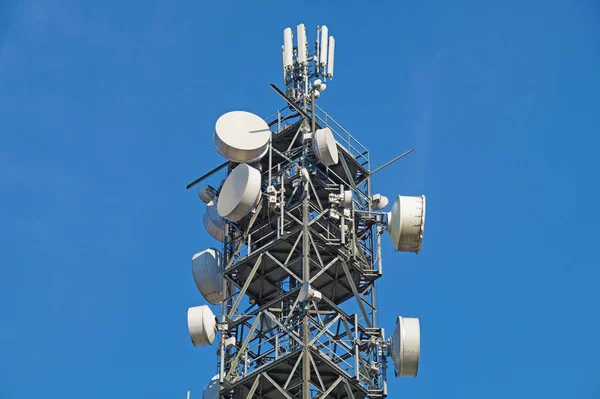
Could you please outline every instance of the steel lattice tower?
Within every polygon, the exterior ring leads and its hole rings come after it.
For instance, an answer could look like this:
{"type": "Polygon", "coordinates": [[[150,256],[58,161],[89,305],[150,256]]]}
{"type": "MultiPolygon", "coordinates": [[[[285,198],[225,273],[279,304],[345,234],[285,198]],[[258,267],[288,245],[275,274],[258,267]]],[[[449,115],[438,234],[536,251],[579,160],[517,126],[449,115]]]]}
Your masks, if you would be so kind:
{"type": "MultiPolygon", "coordinates": [[[[301,55],[302,38],[299,32],[299,46],[293,48],[293,60],[290,67],[284,50],[284,73],[285,93],[271,85],[285,102],[285,106],[265,120],[271,130],[268,153],[252,165],[260,171],[262,198],[250,213],[237,222],[225,220],[220,265],[224,282],[224,297],[216,328],[220,333],[218,344],[218,375],[211,381],[221,398],[235,399],[250,398],[383,398],[387,396],[386,372],[391,343],[378,326],[375,282],[382,276],[381,239],[392,216],[377,206],[380,197],[372,195],[371,177],[379,168],[371,170],[369,151],[314,101],[325,88],[325,80],[333,76],[333,39],[329,39],[331,71],[321,62],[322,40],[315,42],[314,50],[301,55]],[[327,166],[315,143],[315,133],[329,128],[337,144],[337,163],[327,166]]],[[[230,175],[238,163],[228,161],[201,178],[206,178],[223,169],[230,175]]],[[[405,369],[416,368],[410,346],[404,346],[405,369]]],[[[327,38],[326,28],[319,27],[317,36],[327,38]]],[[[420,250],[419,242],[408,249],[414,252],[420,250]]],[[[212,189],[214,197],[218,197],[220,189],[212,189]]],[[[424,199],[420,216],[424,220],[424,199]]]]}

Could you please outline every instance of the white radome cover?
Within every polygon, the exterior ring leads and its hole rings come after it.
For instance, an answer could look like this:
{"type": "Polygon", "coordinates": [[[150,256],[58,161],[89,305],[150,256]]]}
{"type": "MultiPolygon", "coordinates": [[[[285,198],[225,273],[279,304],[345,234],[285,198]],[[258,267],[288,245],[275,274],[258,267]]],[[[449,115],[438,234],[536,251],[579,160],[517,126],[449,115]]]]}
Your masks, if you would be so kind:
{"type": "Polygon", "coordinates": [[[197,190],[197,194],[198,196],[203,202],[208,203],[214,199],[216,192],[214,188],[209,185],[201,185],[197,190]]]}
{"type": "Polygon", "coordinates": [[[387,197],[380,194],[375,194],[373,197],[373,208],[376,210],[381,210],[385,208],[389,203],[389,199],[387,197]]]}
{"type": "Polygon", "coordinates": [[[395,329],[392,336],[390,352],[397,376],[400,377],[404,376],[413,377],[417,377],[420,354],[420,324],[418,318],[408,318],[398,317],[395,329]]]}
{"type": "Polygon", "coordinates": [[[246,164],[239,164],[228,176],[220,192],[217,208],[220,216],[233,222],[237,222],[245,217],[259,203],[261,196],[261,175],[258,169],[252,167],[246,164]]]}
{"type": "Polygon", "coordinates": [[[232,111],[223,115],[217,120],[213,137],[213,144],[218,153],[232,162],[241,163],[248,163],[256,161],[263,157],[267,153],[271,133],[267,123],[263,119],[256,115],[245,111],[232,111]]]}
{"type": "Polygon", "coordinates": [[[339,159],[337,144],[332,131],[330,128],[326,127],[327,128],[319,129],[315,132],[313,140],[313,150],[318,159],[326,166],[331,166],[338,163],[339,159]]]}
{"type": "Polygon", "coordinates": [[[210,381],[203,391],[202,398],[203,399],[219,399],[219,384],[220,374],[216,374],[210,381]]]}
{"type": "Polygon", "coordinates": [[[424,231],[426,204],[426,200],[424,195],[418,196],[398,196],[388,215],[387,226],[387,230],[391,237],[394,247],[396,251],[414,252],[418,254],[421,249],[424,231]]]}
{"type": "Polygon", "coordinates": [[[217,205],[214,200],[208,203],[203,217],[203,223],[205,228],[210,235],[218,241],[223,242],[225,235],[225,225],[226,221],[220,216],[217,209],[217,205]]]}
{"type": "Polygon", "coordinates": [[[224,299],[224,288],[223,271],[221,265],[221,252],[215,248],[210,248],[195,254],[192,259],[192,272],[195,283],[199,291],[208,302],[214,305],[222,303],[224,299]]]}
{"type": "Polygon", "coordinates": [[[216,322],[215,315],[207,305],[201,305],[203,306],[192,307],[188,309],[188,328],[191,340],[194,346],[199,346],[210,345],[214,342],[216,335],[216,322]]]}
{"type": "Polygon", "coordinates": [[[273,330],[277,325],[268,315],[264,314],[262,314],[261,319],[260,330],[263,334],[268,332],[271,336],[273,333],[272,329],[273,330]]]}

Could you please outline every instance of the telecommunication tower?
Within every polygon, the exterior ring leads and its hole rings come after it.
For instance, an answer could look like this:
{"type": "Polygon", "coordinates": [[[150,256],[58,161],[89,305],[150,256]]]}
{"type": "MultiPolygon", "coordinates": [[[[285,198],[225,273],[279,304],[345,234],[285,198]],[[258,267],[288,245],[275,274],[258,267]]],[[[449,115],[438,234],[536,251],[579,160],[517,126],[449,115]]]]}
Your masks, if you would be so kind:
{"type": "Polygon", "coordinates": [[[325,26],[319,26],[313,47],[308,44],[305,25],[299,24],[295,35],[289,27],[284,30],[282,51],[284,92],[271,83],[272,88],[285,102],[284,107],[265,119],[246,111],[231,111],[217,119],[212,145],[227,161],[190,184],[189,188],[221,172],[226,179],[197,189],[198,197],[207,204],[202,222],[207,231],[220,244],[195,254],[192,260],[193,277],[200,293],[211,305],[221,305],[217,315],[206,305],[188,308],[188,329],[194,346],[217,344],[217,372],[203,392],[204,399],[383,398],[387,396],[387,358],[391,358],[395,376],[417,376],[420,347],[420,327],[418,318],[397,317],[395,330],[389,339],[378,325],[375,281],[382,276],[381,238],[387,230],[396,251],[420,253],[425,222],[425,196],[396,196],[389,212],[384,211],[389,201],[384,195],[373,193],[371,182],[372,175],[409,153],[412,149],[375,169],[371,169],[369,151],[316,103],[334,75],[335,41],[325,26]]]}

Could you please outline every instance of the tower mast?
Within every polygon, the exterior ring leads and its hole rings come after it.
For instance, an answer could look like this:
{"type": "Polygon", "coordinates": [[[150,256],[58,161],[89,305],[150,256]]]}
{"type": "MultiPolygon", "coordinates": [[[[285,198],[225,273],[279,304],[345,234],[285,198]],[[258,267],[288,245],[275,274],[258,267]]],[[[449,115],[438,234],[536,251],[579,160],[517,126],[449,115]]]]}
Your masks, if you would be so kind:
{"type": "Polygon", "coordinates": [[[193,276],[199,291],[211,305],[222,305],[218,318],[207,304],[188,309],[188,328],[195,347],[218,342],[218,371],[206,388],[203,397],[232,399],[253,398],[277,399],[348,398],[387,398],[387,358],[391,357],[396,376],[417,376],[420,347],[419,319],[398,317],[394,333],[388,339],[378,325],[375,281],[382,276],[381,237],[387,230],[396,251],[420,253],[425,216],[425,196],[397,196],[389,212],[384,211],[390,201],[382,194],[372,194],[371,179],[373,174],[412,151],[408,151],[380,167],[371,170],[370,151],[316,104],[334,73],[335,40],[325,25],[318,27],[314,47],[309,46],[304,23],[296,27],[295,39],[291,28],[285,28],[282,49],[284,91],[270,84],[284,102],[284,107],[265,119],[245,111],[228,112],[217,120],[212,144],[227,161],[191,184],[189,188],[225,169],[226,179],[215,186],[205,185],[198,188],[198,196],[206,205],[203,223],[208,233],[220,243],[219,248],[209,248],[194,255],[192,262],[193,276]]]}

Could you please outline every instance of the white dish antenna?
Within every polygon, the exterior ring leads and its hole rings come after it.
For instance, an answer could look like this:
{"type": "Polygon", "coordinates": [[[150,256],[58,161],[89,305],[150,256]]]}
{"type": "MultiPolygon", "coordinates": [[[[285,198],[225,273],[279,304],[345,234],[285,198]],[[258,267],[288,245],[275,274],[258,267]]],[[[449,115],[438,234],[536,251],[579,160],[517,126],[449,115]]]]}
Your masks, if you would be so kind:
{"type": "Polygon", "coordinates": [[[284,69],[288,70],[292,69],[293,65],[293,36],[291,28],[284,28],[284,38],[283,53],[283,57],[284,69]]]}
{"type": "Polygon", "coordinates": [[[320,49],[320,57],[319,62],[321,66],[321,67],[325,67],[327,63],[327,58],[328,52],[327,54],[328,40],[328,30],[327,26],[323,25],[321,28],[320,49]]]}
{"type": "Polygon", "coordinates": [[[329,78],[333,78],[334,70],[334,60],[335,44],[335,40],[333,36],[332,36],[330,37],[329,38],[329,51],[328,60],[327,71],[327,75],[329,78]]]}
{"type": "Polygon", "coordinates": [[[328,86],[319,79],[317,79],[313,82],[313,86],[315,90],[315,95],[318,93],[323,92],[326,88],[328,86]]]}
{"type": "Polygon", "coordinates": [[[306,282],[302,286],[298,295],[298,299],[300,302],[304,302],[308,300],[320,301],[322,298],[322,294],[318,291],[312,288],[308,282],[306,282]]]}
{"type": "Polygon", "coordinates": [[[256,207],[261,197],[261,175],[260,171],[246,164],[239,164],[228,176],[220,192],[217,209],[219,215],[233,222],[236,222],[242,219],[256,207]]]}
{"type": "Polygon", "coordinates": [[[271,133],[267,123],[260,117],[251,113],[243,111],[232,111],[223,115],[217,120],[213,137],[213,143],[215,148],[219,154],[233,162],[240,163],[248,163],[256,161],[263,157],[267,153],[271,133]]]}
{"type": "Polygon", "coordinates": [[[203,185],[197,189],[197,194],[198,196],[203,202],[208,203],[213,200],[216,196],[217,192],[214,188],[209,185],[203,185]]]}
{"type": "Polygon", "coordinates": [[[380,194],[375,194],[372,199],[372,203],[373,209],[377,210],[381,210],[385,208],[389,203],[389,199],[387,197],[380,194]]]}
{"type": "Polygon", "coordinates": [[[188,328],[191,340],[194,346],[200,346],[211,345],[215,340],[217,329],[217,323],[215,315],[207,305],[201,305],[203,306],[192,307],[188,309],[188,328]]]}
{"type": "Polygon", "coordinates": [[[398,317],[395,329],[391,339],[390,355],[395,368],[396,376],[400,377],[404,376],[413,377],[417,377],[420,354],[420,324],[418,318],[408,318],[398,317]]]}
{"type": "Polygon", "coordinates": [[[225,235],[225,228],[226,222],[219,214],[217,209],[217,205],[214,200],[208,203],[203,217],[203,223],[205,228],[210,235],[218,241],[223,242],[225,235]]]}
{"type": "Polygon", "coordinates": [[[306,29],[304,24],[299,24],[297,27],[297,40],[298,44],[297,55],[297,60],[300,65],[305,65],[307,62],[308,54],[306,29]]]}
{"type": "Polygon", "coordinates": [[[223,272],[221,262],[221,252],[217,249],[213,248],[209,248],[205,250],[195,254],[192,259],[192,272],[195,283],[199,291],[208,302],[214,305],[222,303],[225,297],[223,272]]]}
{"type": "Polygon", "coordinates": [[[330,128],[326,127],[327,128],[319,129],[315,132],[313,140],[313,150],[318,159],[326,166],[331,166],[337,164],[339,160],[338,150],[336,141],[330,128]]]}
{"type": "Polygon", "coordinates": [[[391,237],[394,247],[396,251],[414,252],[418,254],[420,252],[423,238],[425,221],[426,201],[425,196],[400,196],[399,194],[392,208],[391,212],[388,213],[387,230],[391,237]]]}
{"type": "Polygon", "coordinates": [[[219,399],[220,379],[220,375],[218,374],[211,379],[209,383],[205,388],[202,395],[202,399],[219,399]]]}
{"type": "Polygon", "coordinates": [[[261,321],[260,330],[263,334],[266,334],[273,335],[274,331],[273,331],[277,326],[277,324],[270,317],[265,314],[264,313],[261,317],[261,321]]]}

